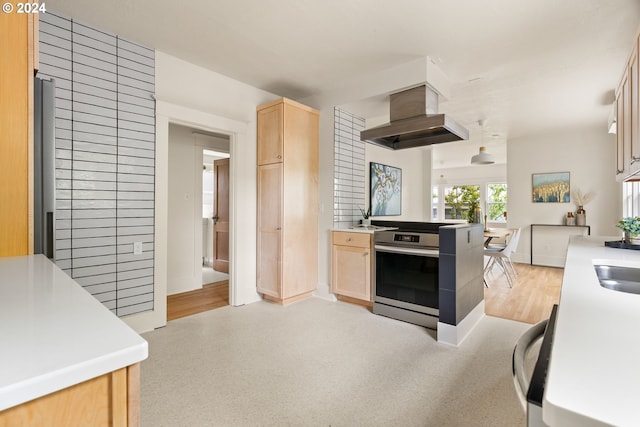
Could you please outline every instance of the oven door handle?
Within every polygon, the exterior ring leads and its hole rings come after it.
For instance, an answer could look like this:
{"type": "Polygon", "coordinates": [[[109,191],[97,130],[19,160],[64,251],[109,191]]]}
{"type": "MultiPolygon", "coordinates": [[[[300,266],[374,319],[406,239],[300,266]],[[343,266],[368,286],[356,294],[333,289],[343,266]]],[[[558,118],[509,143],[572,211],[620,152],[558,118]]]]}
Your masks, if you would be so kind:
{"type": "Polygon", "coordinates": [[[382,245],[376,244],[374,247],[376,252],[377,251],[394,253],[403,254],[412,254],[429,257],[439,258],[439,249],[423,249],[413,248],[382,245]]]}

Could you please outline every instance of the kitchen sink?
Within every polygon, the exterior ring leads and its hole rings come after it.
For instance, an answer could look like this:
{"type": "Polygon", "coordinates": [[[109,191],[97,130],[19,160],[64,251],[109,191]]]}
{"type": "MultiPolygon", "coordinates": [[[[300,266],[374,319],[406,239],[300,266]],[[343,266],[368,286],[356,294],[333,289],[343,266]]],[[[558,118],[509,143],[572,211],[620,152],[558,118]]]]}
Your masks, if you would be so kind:
{"type": "Polygon", "coordinates": [[[598,277],[601,286],[616,291],[625,292],[629,293],[640,294],[640,268],[636,268],[599,264],[595,264],[594,268],[598,277]]]}

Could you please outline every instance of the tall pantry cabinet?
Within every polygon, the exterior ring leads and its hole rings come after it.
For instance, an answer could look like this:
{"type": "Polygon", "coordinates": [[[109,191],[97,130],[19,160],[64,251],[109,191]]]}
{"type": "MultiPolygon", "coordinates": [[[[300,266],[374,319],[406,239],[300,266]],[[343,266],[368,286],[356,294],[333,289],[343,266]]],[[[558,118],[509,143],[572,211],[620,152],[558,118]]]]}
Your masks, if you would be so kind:
{"type": "Polygon", "coordinates": [[[34,14],[19,14],[14,11],[0,14],[0,62],[2,69],[0,73],[0,256],[11,256],[26,255],[33,252],[33,179],[33,77],[38,66],[38,17],[34,14]]]}
{"type": "Polygon", "coordinates": [[[318,278],[318,163],[319,111],[282,97],[275,101],[257,107],[257,192],[257,289],[264,299],[282,304],[286,304],[308,296],[316,289],[318,278]]]}

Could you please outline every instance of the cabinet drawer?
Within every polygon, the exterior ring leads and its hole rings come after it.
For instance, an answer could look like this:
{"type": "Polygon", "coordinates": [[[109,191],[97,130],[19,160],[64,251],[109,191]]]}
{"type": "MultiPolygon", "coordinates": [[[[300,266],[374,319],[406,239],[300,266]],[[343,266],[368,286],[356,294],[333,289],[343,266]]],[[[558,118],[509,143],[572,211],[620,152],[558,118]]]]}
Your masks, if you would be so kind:
{"type": "Polygon", "coordinates": [[[368,248],[371,246],[371,235],[366,233],[335,232],[333,232],[333,245],[339,245],[350,246],[368,248]]]}

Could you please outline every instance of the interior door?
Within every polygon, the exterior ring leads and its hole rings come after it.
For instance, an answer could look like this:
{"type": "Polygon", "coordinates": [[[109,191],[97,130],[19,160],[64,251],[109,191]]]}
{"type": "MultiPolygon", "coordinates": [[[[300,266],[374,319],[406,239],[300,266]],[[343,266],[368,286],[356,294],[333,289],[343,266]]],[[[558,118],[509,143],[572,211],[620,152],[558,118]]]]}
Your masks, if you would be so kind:
{"type": "Polygon", "coordinates": [[[214,212],[213,221],[214,225],[213,236],[213,266],[214,270],[227,273],[229,272],[229,163],[229,159],[214,160],[214,212]]]}

